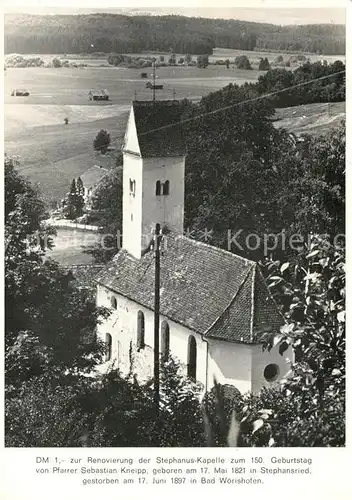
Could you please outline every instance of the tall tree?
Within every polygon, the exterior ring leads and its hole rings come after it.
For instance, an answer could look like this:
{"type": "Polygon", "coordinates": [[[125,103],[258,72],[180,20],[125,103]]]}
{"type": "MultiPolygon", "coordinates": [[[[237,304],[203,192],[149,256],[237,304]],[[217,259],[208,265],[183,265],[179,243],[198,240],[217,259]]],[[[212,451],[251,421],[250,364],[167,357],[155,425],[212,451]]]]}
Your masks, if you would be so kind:
{"type": "Polygon", "coordinates": [[[16,171],[12,160],[7,158],[5,162],[5,204],[6,208],[5,225],[6,238],[5,273],[6,300],[5,305],[5,334],[8,353],[14,353],[14,346],[26,343],[33,345],[38,341],[40,346],[44,346],[55,358],[57,365],[65,366],[68,370],[85,369],[89,370],[96,361],[95,350],[98,346],[93,335],[96,323],[100,314],[104,315],[105,311],[96,307],[90,293],[77,289],[74,285],[72,274],[62,270],[55,262],[45,257],[45,250],[52,245],[51,236],[52,230],[44,225],[45,214],[44,205],[29,183],[16,171]],[[38,245],[38,241],[47,239],[47,245],[38,245]]]}
{"type": "Polygon", "coordinates": [[[96,137],[93,142],[93,146],[95,150],[100,151],[104,155],[107,151],[111,141],[110,136],[110,134],[105,130],[101,129],[98,133],[96,137]]]}
{"type": "Polygon", "coordinates": [[[197,67],[202,68],[206,68],[209,64],[209,59],[208,55],[199,55],[197,58],[197,67]]]}
{"type": "MultiPolygon", "coordinates": [[[[244,422],[258,421],[258,431],[254,436],[249,425],[245,440],[255,446],[345,446],[345,378],[346,374],[345,363],[346,354],[345,335],[345,249],[340,244],[334,245],[323,237],[317,236],[292,260],[286,263],[274,262],[267,262],[269,287],[280,304],[288,322],[277,336],[279,352],[284,356],[288,348],[293,348],[295,355],[291,376],[282,384],[280,389],[262,391],[260,395],[248,399],[245,411],[241,416],[244,422]]],[[[271,348],[273,340],[270,335],[267,346],[271,348]]]]}
{"type": "Polygon", "coordinates": [[[122,226],[122,168],[120,166],[110,172],[101,182],[95,191],[89,216],[90,222],[99,226],[102,237],[98,245],[88,251],[94,256],[97,262],[108,262],[114,254],[119,250],[121,244],[122,226]]]}
{"type": "Polygon", "coordinates": [[[70,191],[66,197],[63,202],[63,213],[65,217],[69,219],[74,220],[83,215],[84,203],[83,193],[82,192],[83,184],[77,181],[77,185],[75,179],[73,179],[70,187],[70,191]]]}
{"type": "Polygon", "coordinates": [[[76,190],[78,195],[83,196],[84,194],[84,188],[83,183],[81,177],[78,177],[76,184],[76,190]]]}

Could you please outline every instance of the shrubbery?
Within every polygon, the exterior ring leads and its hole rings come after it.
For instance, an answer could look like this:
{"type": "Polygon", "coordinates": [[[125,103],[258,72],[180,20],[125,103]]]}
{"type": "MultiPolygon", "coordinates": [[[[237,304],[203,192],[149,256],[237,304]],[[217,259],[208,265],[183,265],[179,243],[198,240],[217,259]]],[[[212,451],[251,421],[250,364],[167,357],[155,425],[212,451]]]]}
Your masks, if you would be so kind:
{"type": "Polygon", "coordinates": [[[268,58],[261,58],[259,64],[259,68],[258,66],[259,71],[267,71],[271,69],[270,62],[269,64],[268,58]]]}
{"type": "Polygon", "coordinates": [[[5,66],[11,68],[17,68],[36,67],[40,67],[44,66],[44,60],[39,57],[25,57],[21,55],[15,54],[10,54],[12,55],[7,55],[5,58],[5,66]]]}
{"type": "MultiPolygon", "coordinates": [[[[119,54],[110,54],[108,57],[108,64],[115,66],[123,66],[129,68],[148,67],[152,67],[154,61],[156,67],[162,67],[180,65],[196,65],[195,61],[192,61],[192,56],[189,54],[179,58],[178,63],[176,58],[176,54],[171,54],[166,63],[164,55],[160,55],[157,60],[155,57],[148,56],[132,57],[127,55],[119,54]]],[[[204,61],[208,58],[206,55],[204,61]]]]}
{"type": "Polygon", "coordinates": [[[243,55],[239,56],[237,56],[235,60],[235,64],[238,69],[249,70],[253,69],[252,68],[249,60],[247,56],[243,55]]]}
{"type": "Polygon", "coordinates": [[[111,141],[110,134],[105,130],[101,129],[98,133],[96,137],[93,142],[93,146],[95,150],[99,151],[103,154],[106,153],[111,141]]]}

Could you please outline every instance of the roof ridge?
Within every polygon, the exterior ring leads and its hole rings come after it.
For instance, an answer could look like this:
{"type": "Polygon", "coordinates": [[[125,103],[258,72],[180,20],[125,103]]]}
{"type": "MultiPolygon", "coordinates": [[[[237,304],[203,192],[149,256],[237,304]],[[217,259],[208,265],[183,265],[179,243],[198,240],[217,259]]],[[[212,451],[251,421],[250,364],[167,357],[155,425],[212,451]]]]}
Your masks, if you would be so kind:
{"type": "Polygon", "coordinates": [[[254,332],[253,333],[254,328],[254,324],[255,306],[255,286],[257,270],[258,265],[256,264],[252,278],[251,289],[251,307],[250,328],[250,338],[251,342],[253,342],[254,332]]]}
{"type": "Polygon", "coordinates": [[[284,315],[280,309],[277,302],[273,296],[270,289],[269,288],[263,275],[259,266],[257,266],[256,271],[256,275],[258,272],[259,277],[261,280],[266,290],[268,296],[274,304],[275,307],[282,318],[284,319],[284,320],[286,324],[286,320],[284,315]]]}
{"type": "Polygon", "coordinates": [[[239,255],[229,251],[213,245],[197,240],[193,239],[181,234],[175,235],[175,239],[180,238],[190,241],[200,246],[204,246],[220,253],[228,255],[231,255],[233,258],[241,260],[250,265],[257,264],[257,262],[253,260],[248,259],[239,255]]]}
{"type": "Polygon", "coordinates": [[[239,293],[242,289],[250,273],[253,269],[254,268],[255,270],[256,263],[255,265],[250,267],[244,277],[240,285],[228,304],[216,319],[207,330],[204,334],[204,336],[208,336],[207,335],[215,326],[221,319],[229,309],[232,305],[236,299],[239,293]]]}

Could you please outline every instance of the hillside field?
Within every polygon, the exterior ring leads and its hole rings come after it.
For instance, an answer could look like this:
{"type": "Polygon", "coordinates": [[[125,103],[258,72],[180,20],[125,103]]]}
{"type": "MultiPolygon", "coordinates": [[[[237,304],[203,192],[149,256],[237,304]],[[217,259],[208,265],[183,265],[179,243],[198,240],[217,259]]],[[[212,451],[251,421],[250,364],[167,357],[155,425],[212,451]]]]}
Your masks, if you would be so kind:
{"type": "MultiPolygon", "coordinates": [[[[58,200],[67,192],[72,178],[80,175],[99,160],[92,146],[93,140],[99,130],[103,128],[109,132],[114,147],[120,147],[123,139],[130,103],[136,97],[140,100],[152,99],[151,91],[145,87],[147,81],[139,77],[142,70],[96,66],[87,68],[8,68],[5,77],[4,107],[5,115],[5,150],[7,154],[20,156],[20,170],[33,182],[38,183],[44,197],[48,200],[58,200]],[[90,102],[87,93],[92,89],[107,89],[111,99],[106,102],[90,102]],[[11,91],[17,89],[27,89],[31,94],[27,97],[11,97],[11,91]],[[63,123],[66,117],[70,120],[67,126],[63,123]]],[[[186,67],[171,67],[159,68],[157,72],[158,80],[164,85],[164,89],[156,94],[159,99],[172,99],[175,91],[175,97],[198,100],[204,95],[217,90],[232,82],[241,84],[247,81],[256,81],[260,72],[228,69],[222,66],[210,66],[205,69],[186,67]]]]}
{"type": "MultiPolygon", "coordinates": [[[[21,172],[38,185],[46,201],[58,201],[68,191],[72,178],[82,174],[93,165],[105,162],[109,167],[115,163],[112,157],[107,160],[94,152],[92,142],[101,127],[110,133],[113,148],[118,149],[122,144],[131,99],[147,100],[152,98],[150,90],[145,87],[147,80],[140,78],[140,71],[148,71],[150,77],[150,68],[143,70],[114,67],[100,67],[96,65],[86,68],[8,68],[4,79],[5,143],[5,153],[19,156],[21,172]],[[111,99],[106,102],[90,102],[87,93],[92,89],[107,89],[111,99]],[[26,89],[30,92],[30,97],[11,97],[11,90],[26,89]],[[66,126],[63,121],[67,116],[69,122],[66,126]]],[[[256,81],[261,72],[255,70],[247,71],[211,65],[205,69],[190,67],[164,67],[157,70],[158,81],[164,85],[164,90],[157,92],[157,98],[162,99],[183,98],[198,100],[204,95],[222,88],[230,83],[242,84],[247,81],[256,81]]],[[[318,133],[335,126],[344,115],[344,103],[336,103],[327,108],[324,104],[303,106],[296,114],[294,108],[277,111],[279,120],[274,126],[282,126],[296,132],[318,133]]],[[[213,57],[234,57],[237,51],[218,48],[213,57]]],[[[271,54],[270,59],[278,54],[271,54]]]]}
{"type": "Polygon", "coordinates": [[[305,134],[316,135],[325,133],[337,126],[345,119],[346,107],[344,102],[338,102],[334,103],[315,103],[311,104],[279,109],[276,112],[275,118],[279,121],[274,122],[274,127],[282,127],[298,135],[305,134]]]}

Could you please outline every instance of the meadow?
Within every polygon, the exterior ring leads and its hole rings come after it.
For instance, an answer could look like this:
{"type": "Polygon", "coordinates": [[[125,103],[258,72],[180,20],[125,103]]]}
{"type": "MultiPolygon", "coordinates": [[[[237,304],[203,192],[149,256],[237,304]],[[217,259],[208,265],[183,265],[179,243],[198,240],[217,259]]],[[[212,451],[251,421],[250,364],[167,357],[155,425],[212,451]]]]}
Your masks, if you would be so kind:
{"type": "MultiPolygon", "coordinates": [[[[123,139],[130,104],[132,99],[147,100],[152,98],[151,91],[145,88],[146,80],[140,78],[141,70],[123,68],[93,66],[85,68],[8,68],[4,80],[5,150],[7,154],[20,156],[20,170],[33,182],[37,184],[46,200],[51,201],[60,199],[68,190],[72,178],[80,175],[101,159],[92,148],[93,139],[101,128],[107,129],[111,136],[113,146],[120,147],[123,139]],[[87,93],[92,89],[107,89],[111,99],[106,102],[90,102],[87,93]],[[11,91],[17,89],[27,89],[31,94],[27,97],[11,97],[11,91]],[[63,124],[65,117],[69,120],[68,125],[63,124]]],[[[255,81],[261,72],[255,71],[246,71],[220,66],[210,66],[204,70],[194,67],[164,67],[157,70],[158,81],[164,85],[164,89],[156,94],[159,99],[187,98],[193,100],[199,100],[202,96],[219,89],[232,82],[241,84],[247,81],[255,81]]]]}
{"type": "Polygon", "coordinates": [[[53,249],[47,251],[47,256],[66,266],[77,265],[90,264],[94,262],[94,258],[89,254],[86,251],[100,241],[101,235],[97,233],[61,228],[57,228],[57,234],[54,239],[54,243],[55,245],[53,249]]]}
{"type": "MultiPolygon", "coordinates": [[[[72,178],[82,174],[93,165],[103,162],[113,164],[113,159],[105,159],[94,152],[92,145],[94,137],[102,127],[110,133],[113,148],[121,148],[130,104],[133,99],[148,100],[152,98],[151,91],[145,88],[146,80],[140,78],[140,73],[145,70],[151,77],[151,67],[143,70],[108,66],[106,57],[87,58],[74,55],[64,55],[60,58],[87,64],[87,68],[8,68],[4,81],[5,153],[19,156],[21,172],[39,186],[43,196],[49,202],[54,202],[62,198],[68,190],[72,178]],[[107,89],[111,99],[106,102],[90,102],[87,93],[92,89],[107,89]],[[17,89],[27,89],[31,94],[27,97],[11,97],[11,91],[17,89]],[[68,125],[63,123],[68,118],[68,125]]],[[[255,69],[248,71],[236,69],[231,63],[229,70],[224,66],[211,64],[205,70],[194,67],[163,67],[157,69],[157,79],[165,87],[156,93],[158,99],[186,98],[196,100],[231,83],[242,84],[247,81],[256,81],[261,72],[255,69]]],[[[238,54],[247,54],[254,68],[259,63],[260,57],[267,57],[271,63],[279,53],[252,52],[229,49],[215,49],[210,61],[229,58],[232,62],[238,54]]],[[[330,56],[307,55],[312,61],[324,58],[331,62],[337,59],[345,60],[344,56],[330,56]]],[[[304,124],[288,113],[287,121],[282,120],[282,125],[293,123],[295,128],[304,124]]],[[[47,63],[52,59],[52,55],[40,55],[47,63]]],[[[155,57],[162,54],[167,58],[170,54],[154,53],[155,57]]],[[[304,110],[299,120],[304,120],[304,110]]],[[[284,54],[285,61],[291,54],[284,54]]],[[[149,54],[134,54],[140,56],[149,54]]]]}
{"type": "Polygon", "coordinates": [[[276,109],[275,117],[278,121],[273,122],[275,127],[282,127],[296,134],[302,134],[319,135],[328,132],[339,125],[346,115],[346,106],[345,102],[335,102],[333,103],[316,103],[280,109],[276,109]]]}

